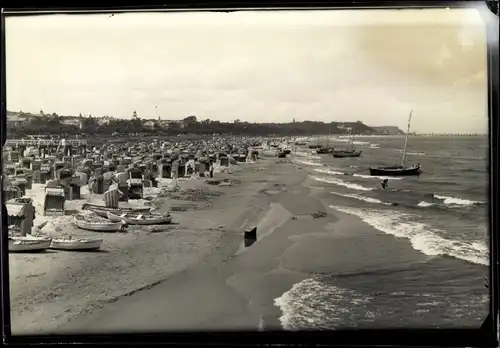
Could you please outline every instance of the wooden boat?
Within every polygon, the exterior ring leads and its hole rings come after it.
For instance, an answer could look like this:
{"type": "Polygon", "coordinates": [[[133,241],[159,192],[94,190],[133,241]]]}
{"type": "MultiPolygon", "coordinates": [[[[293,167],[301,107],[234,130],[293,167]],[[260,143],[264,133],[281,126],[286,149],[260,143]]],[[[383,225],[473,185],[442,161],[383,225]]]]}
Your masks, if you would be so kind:
{"type": "Polygon", "coordinates": [[[326,138],[326,146],[320,146],[316,151],[317,154],[328,154],[332,153],[333,150],[334,149],[329,146],[329,142],[331,135],[330,125],[329,124],[328,135],[326,138]]]}
{"type": "Polygon", "coordinates": [[[51,244],[51,240],[46,238],[27,237],[9,237],[9,245],[8,243],[9,252],[39,252],[47,250],[51,244]]]}
{"type": "Polygon", "coordinates": [[[354,137],[352,133],[352,128],[351,130],[351,137],[349,138],[349,142],[350,146],[346,149],[338,150],[333,149],[332,154],[333,158],[347,158],[360,157],[363,151],[359,151],[355,149],[354,144],[354,137]]]}
{"type": "Polygon", "coordinates": [[[87,203],[86,203],[82,205],[82,210],[93,210],[95,209],[107,211],[121,211],[125,212],[144,213],[149,212],[154,208],[150,207],[139,207],[125,208],[127,207],[117,209],[104,206],[87,203]]]}
{"type": "Polygon", "coordinates": [[[370,175],[375,176],[414,176],[420,174],[420,165],[413,165],[411,166],[397,166],[389,167],[369,168],[370,172],[370,175]]]}
{"type": "Polygon", "coordinates": [[[88,216],[81,214],[74,214],[74,221],[78,228],[91,231],[100,232],[115,232],[122,231],[125,226],[122,221],[116,222],[111,222],[107,220],[102,219],[94,219],[88,216]]]}
{"type": "Polygon", "coordinates": [[[50,249],[62,250],[77,251],[81,251],[100,250],[103,240],[101,239],[74,239],[71,237],[64,239],[53,239],[50,245],[50,249]]]}
{"type": "Polygon", "coordinates": [[[402,162],[400,166],[380,167],[375,168],[369,167],[370,175],[375,176],[415,176],[420,175],[420,164],[408,166],[406,164],[406,154],[408,142],[408,138],[410,129],[411,119],[413,111],[411,111],[409,116],[407,132],[406,133],[404,148],[402,158],[402,162]]]}
{"type": "Polygon", "coordinates": [[[301,141],[297,141],[296,140],[295,145],[300,146],[305,146],[306,144],[306,142],[301,141]]]}
{"type": "Polygon", "coordinates": [[[123,213],[120,215],[116,215],[110,212],[107,212],[107,217],[110,221],[119,222],[117,221],[124,222],[130,225],[154,225],[167,224],[171,223],[172,219],[171,215],[169,213],[163,214],[145,213],[147,214],[123,213]]]}
{"type": "Polygon", "coordinates": [[[335,158],[341,158],[356,157],[360,157],[362,153],[362,151],[358,151],[354,149],[350,150],[333,150],[332,152],[332,156],[335,158]]]}
{"type": "Polygon", "coordinates": [[[322,147],[320,149],[319,147],[316,151],[317,154],[328,154],[333,152],[333,149],[332,148],[322,147]]]}
{"type": "Polygon", "coordinates": [[[114,214],[119,215],[125,213],[148,213],[152,211],[154,209],[151,207],[129,208],[118,208],[118,209],[101,206],[89,204],[89,207],[82,207],[83,210],[89,210],[100,217],[107,218],[107,212],[111,212],[114,214]]]}

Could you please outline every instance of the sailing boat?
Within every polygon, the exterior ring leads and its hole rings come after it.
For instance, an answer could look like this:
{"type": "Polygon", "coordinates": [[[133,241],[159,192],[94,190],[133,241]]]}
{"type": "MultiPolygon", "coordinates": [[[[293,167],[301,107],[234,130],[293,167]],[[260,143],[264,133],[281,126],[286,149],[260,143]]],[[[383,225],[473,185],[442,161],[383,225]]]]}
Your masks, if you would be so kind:
{"type": "Polygon", "coordinates": [[[403,153],[401,166],[383,167],[373,168],[369,167],[370,175],[375,176],[381,175],[386,176],[409,176],[420,175],[420,164],[408,166],[406,164],[406,155],[408,142],[408,138],[410,129],[411,118],[413,111],[411,111],[409,118],[408,125],[403,153]]]}
{"type": "Polygon", "coordinates": [[[352,127],[350,130],[351,134],[351,138],[349,139],[350,147],[350,148],[342,150],[337,150],[333,149],[332,153],[333,157],[338,158],[356,157],[360,157],[362,153],[362,151],[357,151],[354,146],[353,142],[354,136],[352,133],[352,127]]]}
{"type": "Polygon", "coordinates": [[[318,136],[315,136],[316,140],[316,144],[309,144],[308,148],[309,147],[311,149],[316,149],[321,148],[321,144],[320,146],[318,136]]]}
{"type": "Polygon", "coordinates": [[[329,129],[328,136],[326,139],[326,146],[324,147],[322,146],[316,150],[317,154],[327,154],[332,153],[333,149],[329,147],[329,139],[331,135],[330,125],[329,124],[329,129]]]}

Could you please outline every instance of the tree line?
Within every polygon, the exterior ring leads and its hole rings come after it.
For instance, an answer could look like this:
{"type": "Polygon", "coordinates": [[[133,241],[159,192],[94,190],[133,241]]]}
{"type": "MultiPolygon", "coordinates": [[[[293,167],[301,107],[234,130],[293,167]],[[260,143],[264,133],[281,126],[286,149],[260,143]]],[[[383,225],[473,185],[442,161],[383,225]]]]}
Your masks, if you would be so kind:
{"type": "Polygon", "coordinates": [[[283,123],[251,123],[237,120],[233,122],[223,122],[206,119],[200,121],[194,116],[185,117],[182,122],[169,124],[168,127],[162,127],[158,121],[153,120],[153,126],[147,124],[147,120],[136,117],[129,119],[109,119],[107,123],[100,124],[98,117],[78,117],[80,124],[67,124],[63,122],[66,117],[55,114],[29,117],[27,121],[13,126],[8,124],[7,129],[8,138],[31,135],[97,136],[101,135],[116,136],[129,134],[156,135],[199,134],[264,135],[291,136],[330,134],[377,134],[377,131],[361,122],[332,122],[328,123],[317,121],[310,121],[283,123]]]}

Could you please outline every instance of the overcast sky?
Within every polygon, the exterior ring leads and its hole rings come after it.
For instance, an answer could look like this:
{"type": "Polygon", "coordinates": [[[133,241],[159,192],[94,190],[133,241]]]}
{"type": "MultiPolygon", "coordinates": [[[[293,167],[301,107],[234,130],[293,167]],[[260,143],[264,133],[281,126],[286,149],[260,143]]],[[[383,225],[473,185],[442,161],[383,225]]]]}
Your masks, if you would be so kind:
{"type": "Polygon", "coordinates": [[[293,120],[362,121],[369,125],[396,125],[405,130],[409,112],[413,109],[412,132],[487,132],[486,93],[486,35],[480,15],[473,9],[436,10],[383,10],[345,11],[148,13],[104,15],[57,15],[6,19],[7,108],[12,111],[51,112],[67,115],[87,114],[131,118],[134,109],[140,118],[180,119],[190,115],[224,121],[243,120],[254,122],[288,122],[293,120]]]}

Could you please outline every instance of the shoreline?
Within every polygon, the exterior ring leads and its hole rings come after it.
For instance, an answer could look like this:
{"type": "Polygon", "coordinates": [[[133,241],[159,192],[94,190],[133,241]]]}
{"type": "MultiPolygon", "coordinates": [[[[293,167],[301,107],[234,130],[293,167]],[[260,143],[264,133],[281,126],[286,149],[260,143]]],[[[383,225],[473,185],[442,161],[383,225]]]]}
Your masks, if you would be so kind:
{"type": "Polygon", "coordinates": [[[278,169],[277,173],[265,173],[273,179],[262,192],[267,204],[273,207],[264,215],[260,214],[259,224],[269,230],[258,234],[261,239],[249,248],[241,249],[242,233],[236,233],[233,241],[228,243],[225,252],[226,258],[221,257],[224,252],[212,255],[207,262],[197,264],[148,289],[124,298],[58,329],[55,333],[76,333],[145,332],[195,330],[284,330],[286,315],[276,304],[276,300],[298,283],[322,274],[365,272],[373,262],[373,268],[377,269],[377,255],[346,263],[342,256],[348,248],[357,245],[361,252],[367,252],[373,248],[373,240],[382,243],[394,243],[400,251],[395,261],[404,267],[414,262],[421,262],[427,257],[412,249],[406,242],[381,233],[358,218],[329,209],[322,192],[309,184],[306,171],[292,163],[281,167],[272,167],[271,171],[278,169]],[[318,211],[324,211],[328,215],[315,219],[310,215],[318,211]],[[289,174],[280,173],[279,169],[288,170],[289,174]],[[190,311],[183,310],[189,305],[190,311]],[[330,247],[331,253],[325,252],[330,247]]]}
{"type": "MultiPolygon", "coordinates": [[[[438,260],[443,268],[462,261],[436,256],[427,256],[412,248],[408,240],[383,233],[354,216],[329,208],[335,198],[308,176],[310,169],[298,163],[264,157],[257,162],[233,167],[233,175],[220,175],[221,179],[231,179],[234,186],[212,186],[197,180],[182,182],[184,186],[191,188],[201,186],[225,193],[214,198],[209,207],[205,206],[199,210],[178,211],[172,209],[172,215],[180,224],[170,239],[165,233],[151,233],[145,241],[139,234],[130,244],[137,243],[135,256],[142,261],[134,268],[144,273],[144,266],[154,267],[159,261],[147,264],[144,260],[155,256],[140,254],[151,244],[177,243],[177,253],[163,264],[175,263],[176,268],[148,275],[148,279],[139,279],[135,283],[150,283],[134,290],[100,301],[83,311],[74,312],[36,330],[53,333],[83,333],[182,330],[224,330],[231,329],[280,330],[287,329],[287,309],[280,300],[296,283],[326,275],[348,276],[373,272],[382,272],[395,268],[403,270],[438,260]],[[247,249],[243,245],[243,230],[250,225],[258,225],[258,241],[247,249]],[[185,243],[189,246],[206,243],[193,254],[186,255],[186,251],[193,250],[179,248],[179,240],[188,235],[194,237],[185,243]],[[326,216],[316,219],[310,215],[318,211],[327,212],[326,216]],[[382,251],[387,247],[394,251],[389,259],[382,251]],[[347,250],[355,258],[343,258],[347,250]]],[[[197,204],[164,197],[160,210],[183,206],[192,207],[197,204]]],[[[161,254],[160,246],[151,253],[157,256],[161,254]]],[[[134,273],[122,266],[121,271],[130,275],[134,273]]],[[[117,262],[123,260],[116,255],[117,262]]]]}

